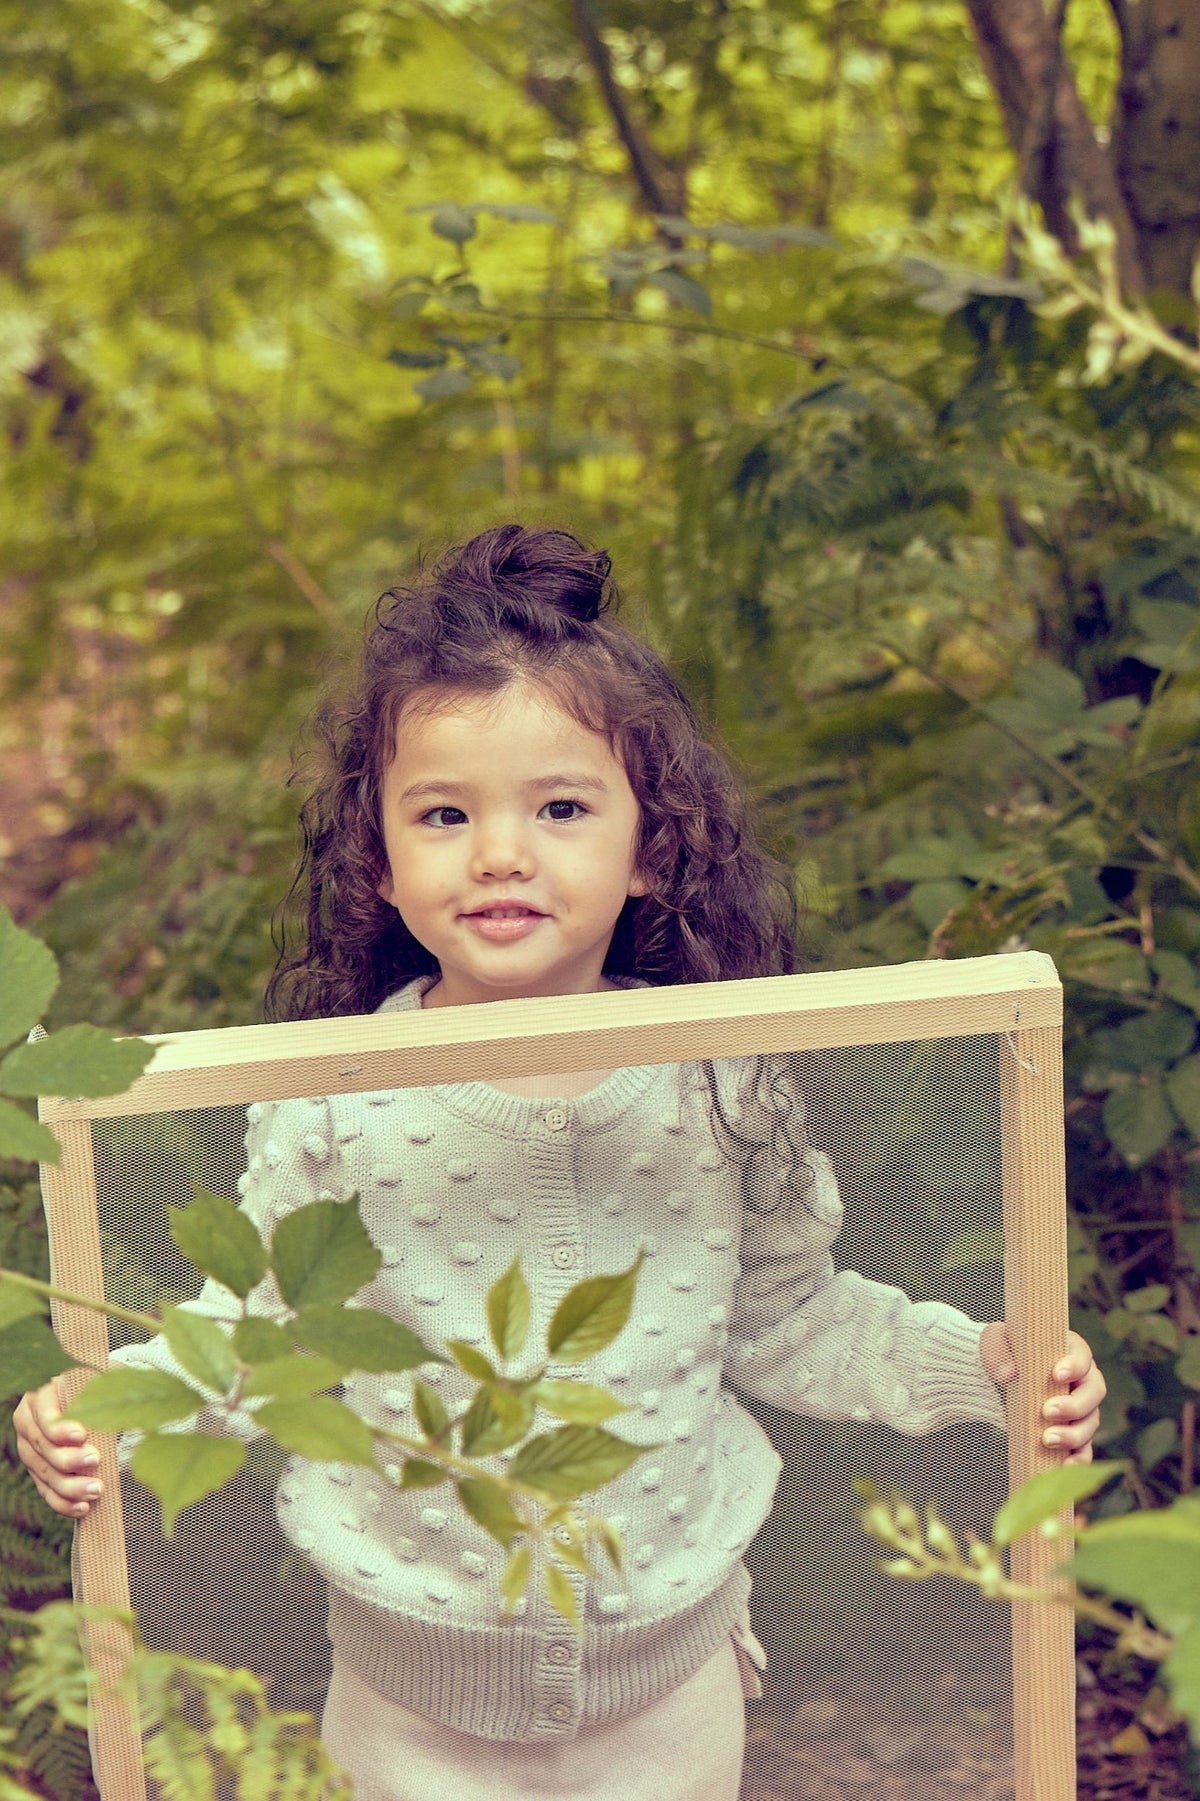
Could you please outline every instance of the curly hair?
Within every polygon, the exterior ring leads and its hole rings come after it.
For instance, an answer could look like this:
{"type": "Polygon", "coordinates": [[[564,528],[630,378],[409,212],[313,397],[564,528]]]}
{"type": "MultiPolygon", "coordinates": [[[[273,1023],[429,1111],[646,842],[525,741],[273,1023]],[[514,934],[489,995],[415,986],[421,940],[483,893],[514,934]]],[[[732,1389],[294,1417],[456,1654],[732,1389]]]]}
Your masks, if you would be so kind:
{"type": "Polygon", "coordinates": [[[640,810],[637,863],[649,889],[625,902],[606,957],[603,973],[663,985],[787,973],[796,965],[797,908],[789,875],[758,845],[747,795],[723,755],[704,738],[692,707],[658,655],[612,618],[616,600],[609,557],[562,530],[531,530],[512,523],[486,531],[447,552],[410,586],[390,588],[375,605],[354,687],[324,700],[315,717],[316,775],[300,814],[304,848],[296,875],[277,917],[278,962],[265,994],[268,1018],[307,1018],[367,1012],[416,975],[437,973],[436,962],[377,890],[387,870],[379,798],[402,710],[490,693],[520,679],[534,684],[582,726],[604,735],[623,765],[640,810]],[[293,949],[288,914],[303,928],[293,949]]]}

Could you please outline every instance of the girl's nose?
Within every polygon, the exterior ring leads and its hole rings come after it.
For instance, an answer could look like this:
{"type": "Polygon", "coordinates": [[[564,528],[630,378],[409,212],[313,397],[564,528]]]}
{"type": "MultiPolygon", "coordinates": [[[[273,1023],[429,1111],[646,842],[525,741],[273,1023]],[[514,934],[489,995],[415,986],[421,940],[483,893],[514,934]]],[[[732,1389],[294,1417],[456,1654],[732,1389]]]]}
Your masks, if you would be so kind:
{"type": "Polygon", "coordinates": [[[493,879],[528,878],[534,871],[534,855],[532,846],[524,834],[517,829],[498,824],[479,830],[472,848],[472,874],[475,879],[493,879]]]}

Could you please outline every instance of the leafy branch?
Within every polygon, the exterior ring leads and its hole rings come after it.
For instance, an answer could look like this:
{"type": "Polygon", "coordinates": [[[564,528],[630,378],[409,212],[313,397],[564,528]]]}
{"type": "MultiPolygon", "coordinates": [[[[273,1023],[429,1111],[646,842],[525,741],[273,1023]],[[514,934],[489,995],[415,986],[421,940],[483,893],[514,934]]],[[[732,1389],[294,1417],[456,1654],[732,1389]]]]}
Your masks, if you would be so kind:
{"type": "Polygon", "coordinates": [[[467,1514],[510,1554],[501,1587],[510,1610],[529,1581],[532,1542],[545,1544],[547,1596],[558,1611],[578,1626],[576,1599],[563,1568],[590,1573],[589,1547],[599,1546],[619,1573],[622,1547],[610,1524],[577,1505],[580,1496],[616,1478],[647,1450],[607,1431],[603,1423],[627,1408],[598,1385],[549,1375],[550,1362],[571,1365],[591,1359],[623,1330],[632,1308],[641,1256],[625,1272],[586,1279],[561,1298],[546,1329],[546,1360],[518,1375],[509,1367],[525,1353],[532,1305],[518,1260],[488,1290],[487,1315],[495,1361],[473,1345],[451,1339],[447,1358],[390,1315],[353,1301],[383,1264],[362,1223],[357,1200],[313,1202],[286,1215],[265,1247],[252,1223],[234,1204],[198,1187],[191,1207],[170,1209],[172,1241],[200,1272],[241,1301],[237,1318],[217,1318],[180,1305],[147,1314],[0,1268],[0,1389],[36,1388],[74,1364],[40,1317],[48,1299],[84,1305],[160,1336],[176,1369],[120,1367],[96,1374],[71,1405],[69,1414],[95,1430],[141,1434],[129,1460],[132,1473],[158,1497],[168,1537],[179,1511],[228,1483],[245,1459],[243,1411],[287,1454],[378,1469],[377,1456],[393,1458],[379,1474],[402,1489],[451,1484],[467,1514]],[[410,1396],[418,1434],[370,1423],[330,1391],[354,1372],[399,1373],[451,1361],[476,1385],[469,1401],[452,1415],[430,1383],[414,1377],[410,1396]],[[275,1319],[250,1310],[250,1296],[269,1276],[285,1304],[275,1319]],[[201,1414],[223,1434],[178,1428],[201,1414]],[[564,1423],[546,1432],[532,1431],[539,1410],[564,1423]],[[479,1460],[513,1452],[503,1471],[479,1460]]]}
{"type": "Polygon", "coordinates": [[[1086,1465],[1064,1465],[1037,1474],[1015,1491],[998,1511],[988,1543],[968,1533],[965,1551],[932,1504],[919,1513],[901,1494],[882,1500],[868,1482],[857,1485],[865,1503],[859,1517],[865,1532],[894,1554],[879,1566],[899,1580],[918,1581],[940,1576],[974,1586],[989,1600],[1066,1606],[1116,1635],[1116,1650],[1162,1664],[1176,1705],[1200,1740],[1200,1598],[1193,1572],[1200,1567],[1200,1497],[1184,1495],[1170,1507],[1122,1515],[1077,1528],[1079,1544],[1054,1588],[1034,1588],[1011,1580],[1004,1567],[1005,1551],[1030,1531],[1052,1540],[1061,1535],[1060,1513],[1093,1495],[1130,1466],[1117,1461],[1086,1465]],[[1133,1605],[1131,1613],[1081,1589],[1080,1584],[1106,1591],[1133,1605]]]}

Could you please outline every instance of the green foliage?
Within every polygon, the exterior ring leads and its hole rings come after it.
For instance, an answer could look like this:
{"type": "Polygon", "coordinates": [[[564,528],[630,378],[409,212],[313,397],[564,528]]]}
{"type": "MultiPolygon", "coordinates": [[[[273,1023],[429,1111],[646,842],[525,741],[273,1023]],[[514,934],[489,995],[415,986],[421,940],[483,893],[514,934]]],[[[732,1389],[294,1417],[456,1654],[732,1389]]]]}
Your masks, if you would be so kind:
{"type": "MultiPolygon", "coordinates": [[[[111,1035],[88,1025],[76,1025],[36,1042],[17,1045],[0,1058],[0,1096],[34,1096],[40,1094],[103,1095],[121,1092],[145,1069],[153,1054],[152,1048],[136,1040],[115,1041],[111,1035]]],[[[59,981],[57,963],[49,949],[31,934],[17,927],[4,906],[0,908],[0,1049],[36,1026],[59,981]]],[[[62,1154],[52,1132],[0,1097],[0,1156],[57,1162],[62,1154]]]]}
{"type": "MultiPolygon", "coordinates": [[[[350,1784],[321,1746],[316,1721],[308,1714],[269,1709],[264,1686],[249,1670],[231,1670],[193,1658],[144,1648],[131,1615],[104,1608],[78,1608],[59,1601],[43,1608],[30,1619],[23,1666],[12,1687],[13,1715],[24,1723],[44,1719],[50,1709],[73,1730],[72,1742],[79,1744],[90,1694],[98,1678],[85,1664],[79,1634],[80,1621],[121,1625],[130,1637],[131,1655],[121,1680],[140,1697],[146,1772],[165,1801],[201,1801],[227,1795],[239,1801],[350,1801],[350,1784]]],[[[53,1789],[65,1798],[82,1790],[53,1789]]]]}

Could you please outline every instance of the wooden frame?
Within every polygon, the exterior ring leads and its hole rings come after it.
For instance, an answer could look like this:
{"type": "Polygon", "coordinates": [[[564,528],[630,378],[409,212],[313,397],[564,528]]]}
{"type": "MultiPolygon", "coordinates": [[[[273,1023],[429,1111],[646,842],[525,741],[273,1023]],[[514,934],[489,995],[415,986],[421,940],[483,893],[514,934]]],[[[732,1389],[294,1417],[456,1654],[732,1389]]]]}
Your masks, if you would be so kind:
{"type": "MultiPolygon", "coordinates": [[[[968,960],[438,1009],[163,1036],[151,1068],[123,1095],[97,1100],[43,1099],[39,1112],[63,1145],[62,1162],[42,1169],[55,1284],[88,1295],[103,1296],[91,1120],[237,1103],[584,1069],[995,1034],[1001,1045],[1001,1125],[1006,1253],[1006,1310],[1020,1377],[1008,1394],[1011,1482],[1062,1460],[1040,1445],[1040,1409],[1049,1391],[1044,1376],[1062,1350],[1068,1330],[1061,1052],[1062,991],[1050,959],[1034,952],[968,960]]],[[[1014,1714],[1017,1801],[1071,1801],[1075,1794],[1073,1621],[1069,1610],[1025,1605],[1014,1609],[1014,1714]]],[[[99,1434],[107,1499],[77,1529],[76,1557],[87,1600],[128,1608],[127,1566],[114,1441],[99,1434]]],[[[140,1741],[131,1711],[114,1701],[97,1707],[92,1739],[97,1778],[106,1801],[146,1801],[140,1741]]],[[[101,1366],[107,1357],[104,1322],[91,1310],[58,1303],[55,1325],[71,1354],[101,1366]]],[[[1069,1540],[1032,1537],[1013,1549],[1013,1575],[1022,1582],[1043,1582],[1066,1554],[1069,1540]]],[[[127,1655],[119,1631],[92,1636],[91,1653],[101,1671],[114,1675],[127,1655]]]]}

